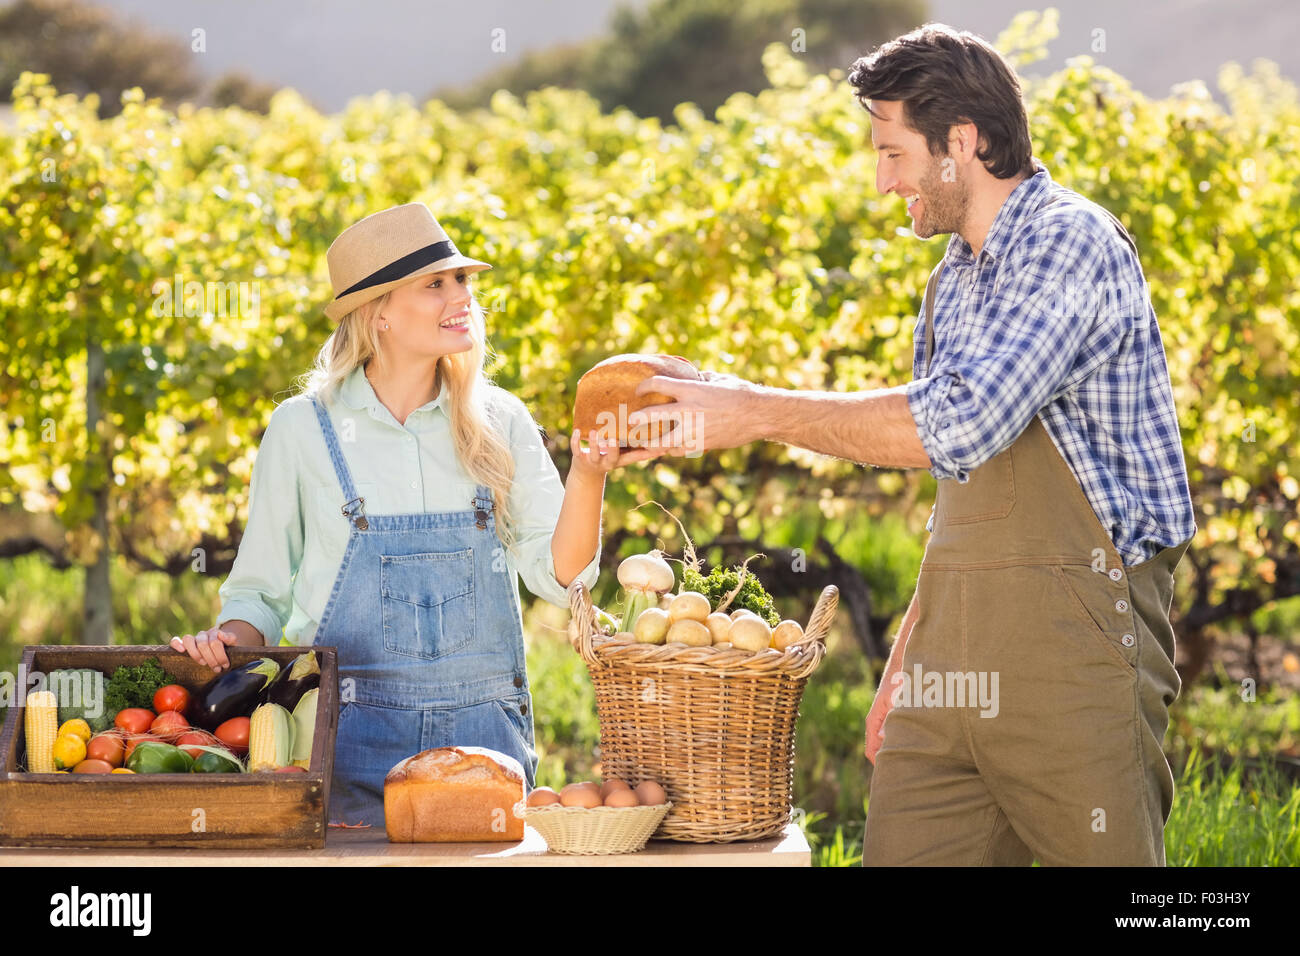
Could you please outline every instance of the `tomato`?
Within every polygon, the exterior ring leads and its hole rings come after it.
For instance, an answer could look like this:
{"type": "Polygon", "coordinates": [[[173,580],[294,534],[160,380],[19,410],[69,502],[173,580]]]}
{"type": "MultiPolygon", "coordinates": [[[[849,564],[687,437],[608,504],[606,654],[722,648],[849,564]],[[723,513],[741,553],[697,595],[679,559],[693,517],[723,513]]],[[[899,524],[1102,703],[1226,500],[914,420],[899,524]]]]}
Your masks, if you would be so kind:
{"type": "Polygon", "coordinates": [[[163,711],[151,724],[150,733],[159,738],[173,744],[178,737],[190,730],[189,724],[183,715],[175,711],[163,711]]]}
{"type": "Polygon", "coordinates": [[[95,774],[106,774],[112,772],[114,768],[111,764],[105,761],[96,759],[85,759],[80,762],[73,768],[72,772],[80,774],[88,773],[95,774]]]}
{"type": "Polygon", "coordinates": [[[184,750],[192,757],[196,759],[204,752],[191,745],[212,746],[219,743],[215,736],[205,731],[197,730],[190,730],[179,737],[175,742],[180,749],[184,750]]]}
{"type": "Polygon", "coordinates": [[[190,701],[190,692],[182,686],[177,684],[171,684],[158,689],[153,698],[154,710],[158,713],[174,711],[183,712],[188,708],[190,701]]]}
{"type": "Polygon", "coordinates": [[[155,713],[143,708],[128,708],[119,712],[114,720],[115,725],[129,734],[140,734],[148,732],[155,718],[155,713]]]}
{"type": "Polygon", "coordinates": [[[238,717],[230,719],[218,726],[215,733],[219,741],[229,748],[237,755],[244,755],[247,751],[249,739],[250,717],[238,717]]]}
{"type": "Polygon", "coordinates": [[[112,733],[102,733],[91,738],[86,749],[87,758],[104,761],[118,768],[123,762],[125,754],[124,742],[120,736],[112,733]]]}

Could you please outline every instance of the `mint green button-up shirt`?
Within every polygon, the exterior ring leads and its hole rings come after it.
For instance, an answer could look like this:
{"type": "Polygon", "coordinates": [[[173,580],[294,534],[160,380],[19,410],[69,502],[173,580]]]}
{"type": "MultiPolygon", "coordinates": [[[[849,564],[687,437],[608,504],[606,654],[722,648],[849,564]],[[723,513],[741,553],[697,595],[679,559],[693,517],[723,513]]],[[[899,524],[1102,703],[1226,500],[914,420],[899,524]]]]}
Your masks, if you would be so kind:
{"type": "MultiPolygon", "coordinates": [[[[311,644],[344,556],[350,525],[340,512],[344,498],[310,399],[299,394],[275,409],[258,450],[252,474],[248,522],[232,570],[219,591],[222,603],[217,622],[245,620],[262,632],[268,643],[311,644]]],[[[403,426],[379,400],[360,366],[344,382],[328,411],[367,515],[471,510],[476,484],[454,455],[445,384],[437,399],[413,411],[403,426]]],[[[516,395],[489,385],[485,400],[505,429],[516,464],[509,500],[516,527],[518,559],[501,550],[518,597],[518,576],[532,594],[567,608],[567,592],[557,579],[550,545],[565,491],[531,414],[516,395]]],[[[590,590],[597,582],[600,547],[579,577],[590,590]]]]}

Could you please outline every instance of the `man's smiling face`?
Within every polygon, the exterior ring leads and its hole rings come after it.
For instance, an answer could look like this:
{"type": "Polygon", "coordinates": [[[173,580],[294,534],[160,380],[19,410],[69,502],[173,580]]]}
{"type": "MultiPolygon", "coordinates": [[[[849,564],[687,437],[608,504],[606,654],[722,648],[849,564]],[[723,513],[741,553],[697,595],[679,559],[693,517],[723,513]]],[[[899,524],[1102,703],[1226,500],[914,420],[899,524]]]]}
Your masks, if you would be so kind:
{"type": "Polygon", "coordinates": [[[873,100],[869,103],[872,143],[877,152],[876,188],[883,194],[894,193],[905,200],[915,234],[920,238],[960,231],[965,221],[969,200],[969,186],[957,177],[957,163],[946,156],[935,156],[929,150],[925,136],[909,127],[905,121],[904,106],[901,101],[873,100]]]}

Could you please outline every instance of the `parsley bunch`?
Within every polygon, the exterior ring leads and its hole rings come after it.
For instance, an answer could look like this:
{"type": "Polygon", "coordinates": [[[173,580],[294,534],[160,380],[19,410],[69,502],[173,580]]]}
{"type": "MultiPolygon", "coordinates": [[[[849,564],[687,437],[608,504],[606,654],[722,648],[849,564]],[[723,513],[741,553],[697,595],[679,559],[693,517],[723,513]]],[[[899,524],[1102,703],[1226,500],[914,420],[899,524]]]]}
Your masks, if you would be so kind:
{"type": "MultiPolygon", "coordinates": [[[[740,568],[714,567],[706,577],[687,563],[683,568],[682,590],[699,592],[708,597],[711,607],[716,609],[720,603],[739,584],[740,568]]],[[[743,608],[751,610],[773,627],[780,623],[780,617],[771,598],[752,571],[746,571],[744,583],[736,597],[728,608],[728,612],[743,608]]]]}
{"type": "Polygon", "coordinates": [[[152,709],[154,693],[160,688],[172,682],[171,678],[161,667],[157,657],[150,657],[138,666],[119,666],[110,677],[105,693],[105,712],[112,716],[125,709],[138,708],[152,709]]]}

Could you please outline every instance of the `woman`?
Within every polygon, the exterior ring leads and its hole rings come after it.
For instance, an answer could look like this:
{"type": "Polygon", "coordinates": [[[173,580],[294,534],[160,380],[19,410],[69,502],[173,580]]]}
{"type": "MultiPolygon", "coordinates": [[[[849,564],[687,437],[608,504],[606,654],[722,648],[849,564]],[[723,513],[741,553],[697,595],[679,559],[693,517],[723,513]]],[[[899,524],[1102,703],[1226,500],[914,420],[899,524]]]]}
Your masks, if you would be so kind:
{"type": "Polygon", "coordinates": [[[531,703],[525,667],[517,573],[535,595],[567,607],[566,588],[576,577],[590,588],[597,579],[604,475],[614,468],[655,455],[648,450],[627,453],[593,442],[583,449],[575,432],[568,483],[564,486],[522,401],[485,381],[485,316],[470,292],[470,275],[491,266],[461,255],[423,203],[409,203],[369,216],[344,231],[326,253],[335,298],[324,311],[337,325],[298,394],[274,410],[261,444],[252,482],[248,525],[230,575],[220,590],[223,603],[215,628],[171,640],[173,647],[218,670],[227,666],[226,644],[278,644],[282,631],[291,643],[335,645],[339,656],[341,696],[330,819],[382,825],[383,776],[401,759],[425,749],[456,744],[488,747],[519,759],[532,786],[536,766],[531,703]]]}

